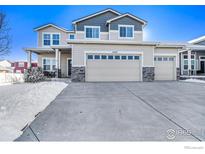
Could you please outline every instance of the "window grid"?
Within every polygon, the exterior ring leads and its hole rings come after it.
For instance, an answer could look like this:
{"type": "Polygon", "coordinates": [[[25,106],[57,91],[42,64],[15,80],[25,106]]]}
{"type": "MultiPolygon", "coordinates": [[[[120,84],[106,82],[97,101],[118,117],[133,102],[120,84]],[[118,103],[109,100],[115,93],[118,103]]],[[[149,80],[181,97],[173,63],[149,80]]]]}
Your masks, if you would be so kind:
{"type": "Polygon", "coordinates": [[[134,36],[134,26],[132,25],[119,25],[119,37],[122,38],[133,38],[134,36]]]}
{"type": "Polygon", "coordinates": [[[87,57],[87,59],[92,60],[93,59],[95,59],[100,60],[98,59],[105,60],[139,60],[140,58],[140,56],[126,55],[96,55],[88,54],[87,57]]]}
{"type": "Polygon", "coordinates": [[[55,71],[56,67],[56,62],[55,58],[43,58],[43,71],[55,71]]]}
{"type": "Polygon", "coordinates": [[[44,33],[43,36],[43,46],[58,45],[60,44],[60,34],[54,33],[44,33]]]}
{"type": "Polygon", "coordinates": [[[94,27],[85,26],[85,38],[94,39],[99,39],[100,37],[100,27],[96,27],[92,26],[94,27]]]}

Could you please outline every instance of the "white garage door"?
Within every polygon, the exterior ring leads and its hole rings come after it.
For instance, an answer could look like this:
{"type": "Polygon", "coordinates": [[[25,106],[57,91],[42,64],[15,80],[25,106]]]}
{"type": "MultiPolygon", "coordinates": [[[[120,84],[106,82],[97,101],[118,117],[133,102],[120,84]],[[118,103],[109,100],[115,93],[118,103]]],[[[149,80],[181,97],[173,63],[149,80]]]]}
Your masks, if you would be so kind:
{"type": "Polygon", "coordinates": [[[176,58],[173,56],[155,56],[155,80],[176,80],[176,58]]]}
{"type": "Polygon", "coordinates": [[[127,54],[87,54],[86,67],[86,81],[140,81],[141,79],[141,58],[139,55],[127,54]]]}

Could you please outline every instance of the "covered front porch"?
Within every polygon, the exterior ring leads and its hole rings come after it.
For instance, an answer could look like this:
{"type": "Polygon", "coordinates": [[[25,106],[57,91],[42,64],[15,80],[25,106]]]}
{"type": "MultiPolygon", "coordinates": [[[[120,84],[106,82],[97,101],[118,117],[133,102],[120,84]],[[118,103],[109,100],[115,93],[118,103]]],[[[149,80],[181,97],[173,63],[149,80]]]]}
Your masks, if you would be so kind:
{"type": "Polygon", "coordinates": [[[59,46],[51,46],[47,48],[27,48],[23,49],[25,50],[27,54],[28,68],[31,66],[32,58],[33,54],[36,54],[37,56],[38,66],[42,68],[45,76],[52,77],[60,78],[69,77],[71,76],[72,63],[71,52],[71,47],[66,45],[67,46],[61,46],[57,45],[59,46]]]}
{"type": "Polygon", "coordinates": [[[180,76],[182,79],[185,78],[190,78],[205,79],[205,46],[197,45],[189,45],[191,46],[186,46],[188,47],[184,50],[180,51],[179,55],[180,57],[180,76]]]}

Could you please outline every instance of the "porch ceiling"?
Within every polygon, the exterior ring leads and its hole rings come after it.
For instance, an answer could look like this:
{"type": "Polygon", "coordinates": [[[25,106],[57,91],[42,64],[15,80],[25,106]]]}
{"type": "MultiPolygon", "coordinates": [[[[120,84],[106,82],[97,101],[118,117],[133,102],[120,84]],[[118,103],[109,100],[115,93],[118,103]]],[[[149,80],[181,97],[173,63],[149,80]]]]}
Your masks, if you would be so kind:
{"type": "Polygon", "coordinates": [[[190,45],[186,47],[188,48],[187,49],[193,50],[197,50],[204,51],[205,53],[205,46],[203,45],[190,45]]]}
{"type": "Polygon", "coordinates": [[[46,53],[55,53],[55,49],[59,49],[62,53],[66,53],[71,52],[71,47],[69,46],[52,46],[45,48],[46,47],[42,48],[24,48],[25,53],[26,52],[30,51],[37,54],[46,53]]]}

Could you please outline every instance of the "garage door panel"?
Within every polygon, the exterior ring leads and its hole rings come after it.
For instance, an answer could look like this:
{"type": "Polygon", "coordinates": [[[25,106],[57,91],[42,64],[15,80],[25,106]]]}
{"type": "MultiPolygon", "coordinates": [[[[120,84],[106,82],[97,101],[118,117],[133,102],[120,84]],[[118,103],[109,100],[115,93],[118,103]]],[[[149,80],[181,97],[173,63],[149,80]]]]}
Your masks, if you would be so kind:
{"type": "Polygon", "coordinates": [[[141,61],[139,60],[128,60],[117,59],[119,60],[111,59],[113,60],[107,59],[105,60],[101,59],[95,60],[97,59],[90,59],[92,60],[87,60],[86,67],[86,81],[140,81],[141,69],[141,61]]]}
{"type": "Polygon", "coordinates": [[[176,58],[174,57],[170,57],[164,56],[159,58],[161,59],[159,60],[161,61],[157,61],[160,59],[158,59],[159,57],[155,57],[155,80],[176,80],[176,58]]]}

